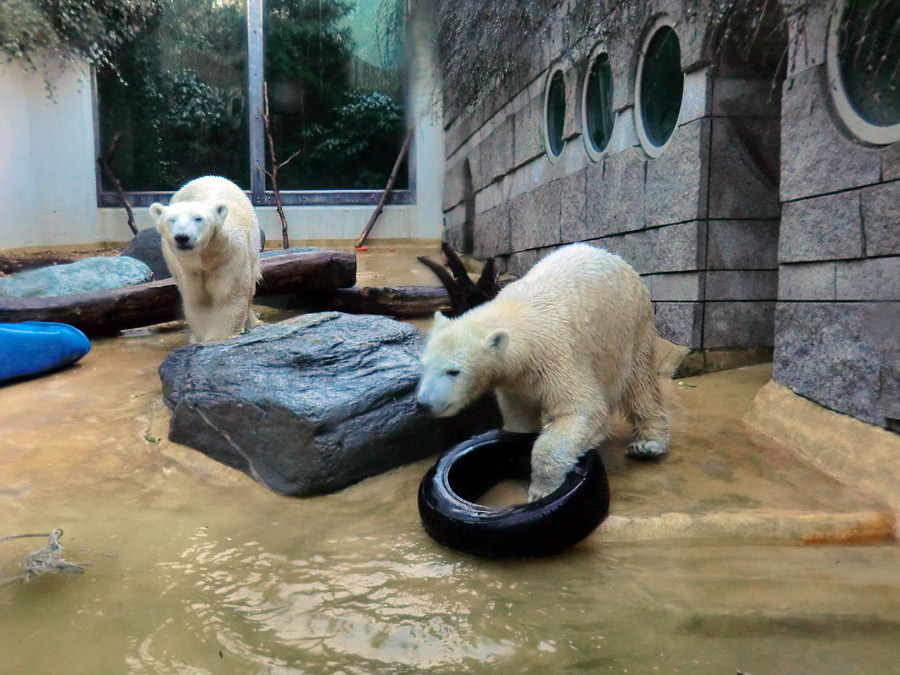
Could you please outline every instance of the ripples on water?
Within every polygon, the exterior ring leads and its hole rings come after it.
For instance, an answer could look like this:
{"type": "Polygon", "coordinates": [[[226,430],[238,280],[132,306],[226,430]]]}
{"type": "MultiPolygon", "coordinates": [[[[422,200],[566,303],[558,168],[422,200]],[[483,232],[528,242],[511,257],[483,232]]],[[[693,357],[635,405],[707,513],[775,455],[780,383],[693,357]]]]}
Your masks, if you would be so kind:
{"type": "Polygon", "coordinates": [[[168,633],[189,630],[196,638],[220,644],[230,657],[272,673],[333,672],[357,673],[438,671],[467,660],[485,664],[512,652],[512,641],[485,638],[472,626],[472,613],[484,611],[477,594],[467,591],[459,576],[460,563],[449,563],[436,554],[418,552],[408,537],[386,544],[370,536],[322,542],[327,546],[358,551],[293,559],[266,552],[262,544],[252,541],[236,547],[210,540],[199,530],[195,542],[177,561],[157,564],[163,577],[171,579],[170,592],[179,590],[191,579],[192,597],[181,599],[187,625],[169,620],[138,646],[138,656],[129,659],[129,666],[136,672],[207,672],[203,670],[181,671],[185,664],[169,660],[158,646],[169,641],[168,633]]]}

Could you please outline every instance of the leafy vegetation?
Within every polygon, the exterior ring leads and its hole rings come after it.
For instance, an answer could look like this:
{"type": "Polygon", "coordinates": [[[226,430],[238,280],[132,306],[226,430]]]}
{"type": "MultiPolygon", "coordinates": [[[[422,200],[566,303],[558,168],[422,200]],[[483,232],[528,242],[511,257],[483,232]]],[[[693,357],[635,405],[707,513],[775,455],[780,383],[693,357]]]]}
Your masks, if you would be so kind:
{"type": "MultiPolygon", "coordinates": [[[[126,132],[112,163],[126,190],[173,190],[196,176],[213,173],[227,177],[249,189],[249,116],[246,80],[247,55],[245,2],[241,0],[161,0],[164,9],[98,70],[102,138],[105,145],[119,132],[126,132]]],[[[321,189],[380,188],[387,179],[403,137],[405,124],[402,109],[389,94],[403,96],[402,73],[376,68],[355,58],[353,41],[344,21],[355,5],[347,0],[266,0],[264,17],[265,71],[271,108],[269,117],[279,157],[300,153],[278,173],[281,189],[321,189]],[[373,84],[386,86],[380,91],[373,84]]]]}
{"type": "MultiPolygon", "coordinates": [[[[347,0],[269,0],[265,17],[265,69],[269,90],[273,137],[282,157],[301,149],[300,155],[279,172],[280,182],[286,189],[380,188],[384,185],[403,140],[405,123],[402,108],[385,92],[354,86],[355,82],[372,83],[375,68],[355,58],[351,36],[342,21],[354,8],[347,0]]],[[[396,95],[402,95],[402,72],[382,73],[380,84],[396,95]]],[[[406,187],[407,170],[403,172],[400,187],[406,187]]]]}
{"type": "Polygon", "coordinates": [[[163,0],[4,0],[0,5],[0,48],[9,58],[19,60],[31,66],[49,56],[60,58],[65,61],[79,61],[97,64],[106,62],[112,53],[140,33],[148,22],[161,11],[163,0]]]}

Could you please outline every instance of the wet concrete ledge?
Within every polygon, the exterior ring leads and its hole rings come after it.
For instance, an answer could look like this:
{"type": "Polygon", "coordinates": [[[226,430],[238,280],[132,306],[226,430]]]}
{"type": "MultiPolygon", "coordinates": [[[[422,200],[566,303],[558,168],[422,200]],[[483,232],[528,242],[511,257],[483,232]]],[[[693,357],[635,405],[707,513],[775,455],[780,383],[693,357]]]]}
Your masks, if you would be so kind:
{"type": "Polygon", "coordinates": [[[746,424],[784,444],[805,460],[842,483],[855,488],[900,514],[900,435],[860,421],[847,415],[832,411],[798,395],[783,385],[770,381],[758,391],[743,419],[746,424]]]}
{"type": "Polygon", "coordinates": [[[692,514],[680,512],[666,513],[656,516],[611,516],[603,523],[595,536],[598,541],[609,543],[630,542],[634,543],[664,540],[676,540],[681,543],[702,545],[726,543],[730,545],[862,545],[884,543],[895,539],[896,517],[891,511],[867,510],[839,513],[780,510],[776,511],[740,511],[703,514],[692,514]]]}

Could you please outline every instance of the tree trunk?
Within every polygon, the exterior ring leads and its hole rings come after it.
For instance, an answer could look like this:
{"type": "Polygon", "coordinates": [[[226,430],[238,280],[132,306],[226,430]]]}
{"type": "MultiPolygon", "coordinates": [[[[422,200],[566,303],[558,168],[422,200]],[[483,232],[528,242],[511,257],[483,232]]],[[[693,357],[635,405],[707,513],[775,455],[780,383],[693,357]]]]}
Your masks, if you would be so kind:
{"type": "MultiPolygon", "coordinates": [[[[20,300],[14,299],[0,299],[0,322],[47,321],[66,323],[78,328],[91,337],[115,334],[119,331],[173,320],[180,316],[178,291],[173,278],[93,294],[20,300]]],[[[257,294],[321,292],[354,285],[356,275],[356,259],[352,252],[336,250],[322,250],[292,253],[264,258],[260,261],[263,277],[259,284],[257,294]]]]}
{"type": "Polygon", "coordinates": [[[449,309],[451,305],[447,290],[441,287],[421,286],[377,287],[355,287],[349,288],[339,288],[321,298],[321,308],[355,314],[366,314],[387,315],[398,318],[409,318],[431,316],[435,311],[449,309]]]}

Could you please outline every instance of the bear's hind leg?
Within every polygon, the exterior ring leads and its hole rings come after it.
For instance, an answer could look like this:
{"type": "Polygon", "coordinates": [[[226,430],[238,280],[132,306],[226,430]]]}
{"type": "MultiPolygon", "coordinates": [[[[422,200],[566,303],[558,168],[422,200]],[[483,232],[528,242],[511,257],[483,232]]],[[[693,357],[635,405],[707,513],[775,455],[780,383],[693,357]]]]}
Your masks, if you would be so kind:
{"type": "Polygon", "coordinates": [[[667,454],[669,437],[667,416],[663,403],[658,374],[650,368],[645,367],[636,375],[629,388],[624,412],[634,431],[633,439],[626,449],[626,455],[635,458],[660,458],[667,454]]]}

